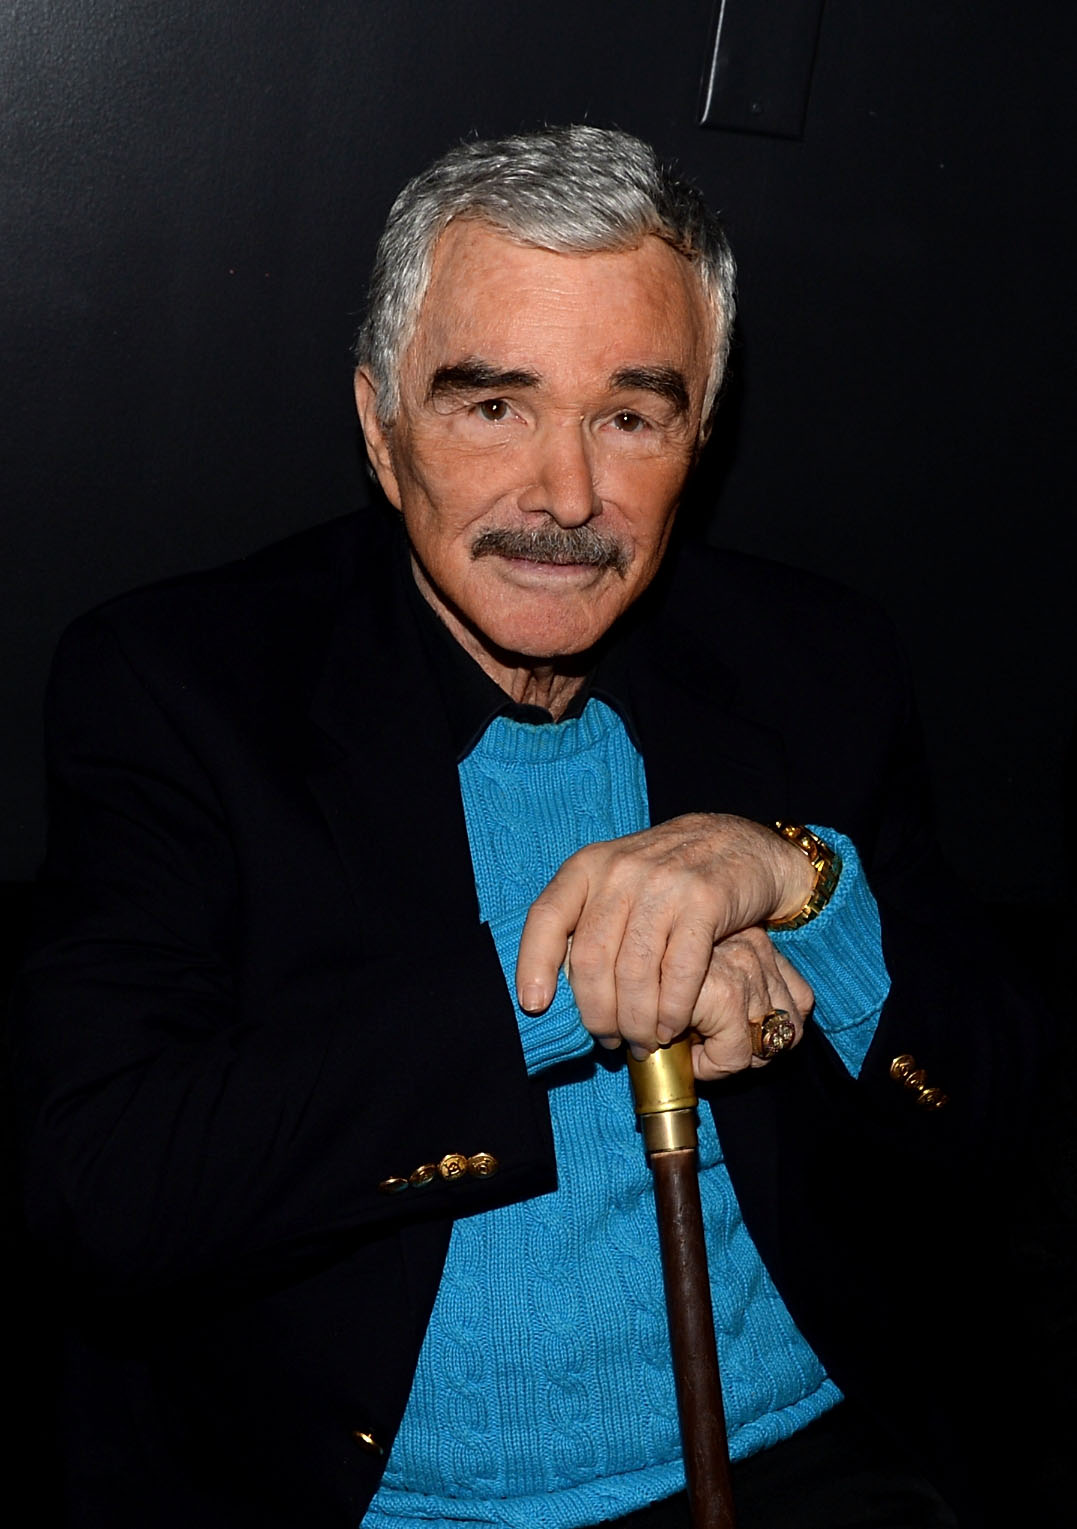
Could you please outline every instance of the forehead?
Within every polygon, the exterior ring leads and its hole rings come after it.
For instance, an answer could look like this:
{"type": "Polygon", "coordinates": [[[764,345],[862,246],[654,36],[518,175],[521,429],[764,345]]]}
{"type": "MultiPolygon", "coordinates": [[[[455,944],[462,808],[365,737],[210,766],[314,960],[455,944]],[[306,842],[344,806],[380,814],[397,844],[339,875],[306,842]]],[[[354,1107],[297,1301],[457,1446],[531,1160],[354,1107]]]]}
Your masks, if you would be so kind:
{"type": "Polygon", "coordinates": [[[591,367],[608,375],[627,365],[668,365],[705,380],[712,340],[710,320],[697,276],[688,261],[660,239],[648,236],[632,250],[567,254],[521,244],[478,221],[462,220],[450,224],[435,246],[431,277],[403,368],[417,384],[429,368],[476,354],[500,364],[543,368],[543,364],[591,367]]]}

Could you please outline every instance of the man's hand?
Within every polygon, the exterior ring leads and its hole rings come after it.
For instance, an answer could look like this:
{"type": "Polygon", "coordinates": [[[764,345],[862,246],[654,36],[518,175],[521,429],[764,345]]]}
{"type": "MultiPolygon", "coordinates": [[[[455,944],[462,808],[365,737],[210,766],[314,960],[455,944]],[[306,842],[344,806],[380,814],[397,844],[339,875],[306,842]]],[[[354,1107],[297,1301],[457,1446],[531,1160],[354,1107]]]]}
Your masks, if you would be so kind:
{"type": "MultiPolygon", "coordinates": [[[[711,962],[692,1016],[693,1045],[692,1054],[694,1076],[701,1081],[711,1081],[748,1067],[764,1067],[769,1063],[753,1055],[748,1021],[761,1019],[769,1010],[782,1009],[789,1014],[795,1029],[794,1045],[800,1041],[805,1017],[813,1005],[812,989],[789,961],[774,948],[764,928],[753,927],[720,941],[713,949],[711,962]]],[[[598,1037],[602,1044],[619,1044],[598,1037]]]]}
{"type": "Polygon", "coordinates": [[[778,835],[756,823],[727,815],[691,814],[640,833],[587,847],[570,857],[531,906],[521,941],[516,974],[520,1007],[539,1013],[552,1001],[559,967],[565,964],[584,1026],[604,1045],[617,1046],[623,1040],[647,1052],[693,1027],[702,1039],[694,1052],[697,1077],[714,1078],[752,1064],[748,1022],[775,1008],[788,1009],[799,1034],[812,998],[810,988],[772,946],[760,924],[793,915],[811,894],[815,874],[805,857],[778,835]]]}

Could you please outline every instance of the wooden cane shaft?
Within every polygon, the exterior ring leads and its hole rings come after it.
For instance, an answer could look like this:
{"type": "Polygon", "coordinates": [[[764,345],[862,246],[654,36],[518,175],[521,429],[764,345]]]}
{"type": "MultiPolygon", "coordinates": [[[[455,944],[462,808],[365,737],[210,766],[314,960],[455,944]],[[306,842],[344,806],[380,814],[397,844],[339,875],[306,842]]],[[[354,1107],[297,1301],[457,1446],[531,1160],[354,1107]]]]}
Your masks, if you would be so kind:
{"type": "Polygon", "coordinates": [[[674,1371],[693,1529],[735,1529],[724,1412],[721,1393],[695,1153],[694,1149],[653,1152],[649,1158],[653,1174],[674,1371]]]}

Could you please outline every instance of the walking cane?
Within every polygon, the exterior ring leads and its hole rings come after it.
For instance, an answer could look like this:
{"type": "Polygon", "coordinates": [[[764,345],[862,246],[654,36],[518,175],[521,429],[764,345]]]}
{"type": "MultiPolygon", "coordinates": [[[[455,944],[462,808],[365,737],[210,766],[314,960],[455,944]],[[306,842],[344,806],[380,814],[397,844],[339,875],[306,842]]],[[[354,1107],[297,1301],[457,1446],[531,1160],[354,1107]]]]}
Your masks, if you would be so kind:
{"type": "Polygon", "coordinates": [[[735,1529],[726,1434],[698,1181],[696,1107],[690,1040],[685,1038],[638,1061],[629,1056],[628,1066],[645,1149],[653,1176],[670,1337],[692,1529],[735,1529]]]}

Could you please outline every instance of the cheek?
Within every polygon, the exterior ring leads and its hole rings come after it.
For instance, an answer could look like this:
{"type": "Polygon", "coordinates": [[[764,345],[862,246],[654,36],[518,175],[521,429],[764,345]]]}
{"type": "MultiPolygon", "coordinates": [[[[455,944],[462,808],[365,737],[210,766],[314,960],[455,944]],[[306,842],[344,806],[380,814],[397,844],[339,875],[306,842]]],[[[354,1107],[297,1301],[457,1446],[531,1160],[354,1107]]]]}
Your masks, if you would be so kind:
{"type": "Polygon", "coordinates": [[[406,471],[399,474],[401,489],[401,506],[409,534],[416,543],[422,542],[432,547],[447,546],[465,535],[476,513],[474,499],[468,492],[468,483],[474,481],[472,474],[438,471],[436,464],[410,462],[406,471]]]}
{"type": "Polygon", "coordinates": [[[619,512],[637,550],[644,558],[663,549],[672,526],[684,481],[685,473],[666,471],[646,475],[646,481],[641,483],[638,473],[623,484],[624,492],[619,494],[613,484],[607,502],[619,512]]]}
{"type": "Polygon", "coordinates": [[[482,514],[484,507],[504,489],[506,476],[513,472],[505,454],[462,450],[441,442],[438,446],[424,444],[424,449],[413,451],[399,469],[405,504],[410,500],[422,504],[426,514],[446,527],[463,527],[482,514]]]}

